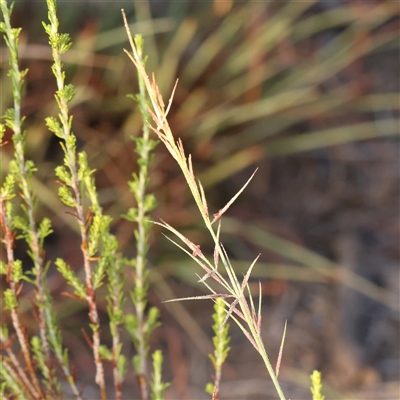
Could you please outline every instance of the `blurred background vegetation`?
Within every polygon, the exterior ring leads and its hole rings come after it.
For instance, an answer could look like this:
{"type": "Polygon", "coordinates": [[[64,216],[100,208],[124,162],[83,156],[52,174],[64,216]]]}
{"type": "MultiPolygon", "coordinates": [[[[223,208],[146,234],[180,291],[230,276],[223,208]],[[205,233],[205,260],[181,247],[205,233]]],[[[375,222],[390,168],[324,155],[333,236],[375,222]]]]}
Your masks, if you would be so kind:
{"type": "MultiPolygon", "coordinates": [[[[288,398],[308,398],[309,375],[314,368],[322,371],[327,399],[395,399],[399,392],[399,166],[399,3],[391,1],[314,0],[304,1],[153,1],[127,2],[111,1],[59,2],[60,30],[71,34],[74,45],[64,58],[67,75],[79,92],[73,101],[74,128],[80,147],[88,153],[90,167],[95,168],[102,206],[114,219],[113,227],[125,254],[133,257],[133,225],[119,217],[134,203],[126,182],[137,168],[132,137],[142,133],[138,106],[125,95],[137,92],[136,71],[121,49],[128,47],[120,10],[125,8],[133,32],[144,34],[148,71],[154,73],[167,100],[176,79],[180,78],[169,119],[176,137],[181,137],[208,195],[209,207],[216,212],[238,191],[256,167],[260,168],[254,179],[223,220],[223,241],[240,275],[259,252],[260,260],[252,275],[255,286],[261,279],[264,297],[264,337],[269,354],[276,359],[285,319],[288,327],[280,376],[288,398]]],[[[50,70],[51,55],[41,23],[46,17],[45,2],[16,1],[13,25],[23,27],[20,42],[22,67],[29,68],[23,111],[28,129],[28,156],[39,166],[33,183],[38,197],[38,214],[51,216],[55,232],[47,242],[47,258],[52,261],[59,255],[78,271],[81,265],[75,222],[58,199],[54,167],[61,162],[62,153],[55,137],[47,131],[44,118],[57,112],[54,100],[55,84],[50,70]]],[[[160,304],[162,300],[199,294],[195,267],[154,228],[150,253],[152,269],[150,302],[161,308],[163,325],[154,335],[153,346],[163,348],[166,358],[165,379],[173,381],[167,397],[173,399],[206,399],[203,389],[212,370],[207,355],[211,348],[212,303],[160,304]]],[[[213,254],[178,169],[163,147],[157,148],[149,183],[159,202],[153,218],[162,218],[200,245],[203,251],[213,254]]],[[[258,357],[239,331],[232,327],[232,351],[224,370],[221,397],[227,399],[267,399],[273,392],[258,357]]],[[[61,295],[69,289],[52,266],[49,281],[65,339],[83,383],[93,378],[90,351],[79,330],[87,324],[86,312],[79,303],[61,295]]],[[[11,105],[11,90],[7,75],[7,51],[1,42],[1,114],[11,105]]],[[[26,323],[34,330],[35,322],[31,317],[26,287],[26,323]]],[[[4,166],[13,153],[8,145],[1,150],[4,166]]],[[[126,387],[135,384],[133,376],[127,376],[126,387]]]]}

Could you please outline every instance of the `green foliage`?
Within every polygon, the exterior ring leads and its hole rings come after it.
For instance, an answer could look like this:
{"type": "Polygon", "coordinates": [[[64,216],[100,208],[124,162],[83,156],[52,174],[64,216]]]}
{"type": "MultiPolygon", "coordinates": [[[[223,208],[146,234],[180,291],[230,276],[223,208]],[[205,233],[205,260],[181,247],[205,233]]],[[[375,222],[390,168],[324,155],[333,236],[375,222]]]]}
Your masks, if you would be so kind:
{"type": "Polygon", "coordinates": [[[62,186],[58,188],[58,194],[62,202],[66,205],[72,208],[75,207],[76,203],[76,201],[72,194],[71,193],[70,189],[66,186],[62,186]]]}
{"type": "Polygon", "coordinates": [[[151,396],[152,400],[163,400],[165,390],[171,385],[168,383],[162,383],[162,372],[163,356],[161,350],[156,350],[153,354],[152,358],[153,360],[153,370],[151,386],[152,391],[151,396]]]}
{"type": "Polygon", "coordinates": [[[110,361],[112,360],[112,354],[109,348],[104,345],[101,345],[100,348],[100,355],[102,358],[102,359],[110,361]]]}
{"type": "Polygon", "coordinates": [[[311,381],[311,385],[310,389],[312,394],[312,400],[323,400],[326,398],[325,397],[322,393],[322,387],[323,387],[321,378],[321,374],[318,370],[314,370],[312,374],[310,375],[311,381]]]}
{"type": "Polygon", "coordinates": [[[128,368],[127,364],[127,360],[125,356],[121,354],[120,353],[122,348],[122,344],[118,347],[117,358],[117,369],[120,375],[121,379],[125,379],[124,378],[126,375],[128,368]]]}
{"type": "Polygon", "coordinates": [[[12,266],[12,277],[14,281],[14,282],[18,283],[20,280],[24,278],[23,270],[22,268],[22,264],[21,260],[15,260],[12,266]]]}
{"type": "Polygon", "coordinates": [[[0,359],[0,380],[2,381],[1,386],[0,392],[1,398],[6,398],[4,392],[8,391],[23,399],[26,394],[16,378],[10,373],[8,368],[7,368],[3,359],[0,359]]]}
{"type": "MultiPolygon", "coordinates": [[[[20,232],[17,238],[20,239],[22,238],[26,240],[28,244],[32,243],[29,243],[30,239],[31,228],[25,216],[17,215],[16,215],[13,220],[13,228],[18,229],[20,232]]],[[[20,208],[24,209],[24,206],[20,208]]]]}
{"type": "Polygon", "coordinates": [[[70,285],[74,288],[74,292],[77,296],[83,300],[86,298],[86,289],[79,279],[72,270],[70,266],[62,259],[61,258],[57,258],[56,262],[55,260],[55,265],[57,266],[58,270],[70,285]]]}
{"type": "MultiPolygon", "coordinates": [[[[133,358],[133,365],[138,378],[141,398],[148,399],[147,359],[149,351],[149,340],[152,333],[159,325],[159,312],[155,307],[151,307],[146,315],[145,310],[147,303],[148,286],[147,281],[148,274],[147,265],[148,242],[151,225],[148,215],[157,205],[154,195],[147,193],[149,178],[149,168],[153,157],[151,153],[157,145],[157,141],[150,139],[150,130],[148,124],[150,116],[148,108],[149,102],[145,88],[145,84],[140,74],[138,74],[139,88],[139,94],[131,97],[138,102],[143,124],[142,137],[131,137],[135,144],[135,151],[139,156],[138,160],[139,172],[132,174],[132,179],[128,182],[129,188],[135,198],[136,206],[129,209],[124,218],[138,225],[134,230],[137,254],[135,259],[127,261],[134,269],[134,289],[129,293],[136,311],[135,315],[126,315],[125,320],[125,326],[131,337],[137,353],[133,358]]],[[[157,399],[161,399],[164,389],[160,382],[154,382],[160,372],[155,371],[153,377],[153,383],[149,383],[157,399]],[[153,386],[155,384],[155,393],[153,386]]],[[[139,50],[141,60],[145,63],[142,53],[143,40],[139,34],[135,39],[139,50]]]]}
{"type": "Polygon", "coordinates": [[[229,333],[229,324],[224,324],[226,316],[226,311],[222,299],[218,298],[215,301],[213,317],[214,322],[213,326],[213,330],[215,334],[213,338],[213,342],[215,347],[214,355],[209,355],[216,369],[221,367],[227,356],[230,349],[229,344],[230,340],[229,333]]]}
{"type": "Polygon", "coordinates": [[[11,289],[6,289],[4,292],[4,298],[5,306],[5,310],[12,310],[18,307],[18,302],[16,297],[14,293],[11,289]]]}
{"type": "MultiPolygon", "coordinates": [[[[56,98],[61,99],[68,103],[69,102],[73,99],[76,94],[76,91],[73,85],[71,84],[67,84],[69,85],[65,85],[64,88],[60,89],[61,90],[56,91],[56,98]]],[[[61,50],[61,54],[63,53],[61,50]]]]}
{"type": "Polygon", "coordinates": [[[14,174],[8,174],[6,177],[4,182],[0,190],[0,197],[7,201],[8,200],[10,200],[15,196],[14,191],[15,179],[14,174]]]}
{"type": "Polygon", "coordinates": [[[223,300],[219,298],[215,299],[214,312],[212,316],[214,323],[212,327],[215,334],[212,340],[214,345],[214,354],[209,354],[209,358],[211,359],[215,372],[215,378],[214,383],[208,383],[206,387],[206,392],[210,394],[214,393],[215,386],[219,387],[219,382],[221,378],[221,374],[222,366],[230,350],[229,344],[230,340],[229,331],[229,324],[226,323],[226,315],[227,311],[225,309],[223,300]]]}
{"type": "Polygon", "coordinates": [[[18,67],[18,45],[19,35],[21,31],[21,28],[12,28],[10,21],[12,11],[12,7],[8,8],[7,5],[7,1],[1,0],[0,7],[5,21],[0,23],[0,31],[4,33],[4,38],[10,54],[9,62],[10,68],[8,75],[11,79],[12,83],[13,94],[15,102],[18,106],[13,110],[8,110],[5,115],[6,125],[10,127],[17,134],[17,138],[20,134],[19,127],[20,122],[19,111],[19,106],[21,101],[22,91],[24,83],[24,78],[28,70],[20,71],[18,67]]]}
{"type": "MultiPolygon", "coordinates": [[[[25,366],[14,358],[12,364],[18,374],[6,364],[4,376],[7,383],[7,390],[11,393],[22,398],[45,398],[47,393],[51,398],[60,397],[60,383],[56,377],[54,365],[51,361],[51,349],[55,352],[64,375],[68,379],[76,399],[81,399],[70,373],[66,353],[62,349],[62,340],[55,324],[55,319],[51,310],[52,302],[46,288],[45,274],[47,270],[44,259],[44,240],[52,231],[50,219],[45,218],[37,225],[35,213],[35,195],[31,186],[32,174],[37,170],[33,161],[25,159],[25,143],[26,131],[21,129],[25,118],[21,116],[21,100],[24,81],[27,70],[21,71],[19,67],[18,52],[18,35],[21,29],[12,29],[10,23],[10,16],[12,8],[8,9],[6,1],[2,0],[1,5],[4,22],[1,26],[10,54],[9,64],[10,68],[9,75],[11,79],[14,102],[14,108],[6,111],[4,118],[6,124],[13,132],[12,140],[14,145],[14,159],[9,162],[9,172],[2,187],[0,199],[2,214],[2,226],[6,233],[4,243],[7,248],[8,265],[11,265],[9,280],[10,288],[4,292],[6,309],[11,310],[13,323],[23,355],[25,366]],[[19,283],[22,279],[30,283],[35,287],[35,298],[34,305],[37,311],[37,315],[40,337],[32,337],[30,346],[18,316],[18,307],[19,283]],[[28,253],[34,264],[32,270],[24,273],[22,262],[14,259],[13,249],[14,245],[14,238],[25,240],[29,247],[28,253]],[[20,208],[15,211],[11,202],[15,183],[20,187],[19,196],[22,200],[20,208]],[[39,382],[36,375],[40,373],[43,377],[43,387],[39,382]],[[27,375],[20,371],[27,370],[27,375]]],[[[1,129],[3,137],[4,125],[1,129]]]]}
{"type": "Polygon", "coordinates": [[[70,47],[72,43],[68,34],[62,34],[58,33],[58,25],[59,25],[57,17],[56,0],[47,0],[48,14],[48,18],[51,24],[47,24],[43,22],[43,26],[45,30],[49,37],[49,43],[52,49],[56,49],[61,54],[65,53],[70,47]]]}
{"type": "Polygon", "coordinates": [[[1,326],[0,324],[0,341],[3,343],[5,343],[9,338],[8,328],[6,324],[2,324],[1,326]]]}
{"type": "Polygon", "coordinates": [[[64,167],[66,166],[57,166],[55,170],[55,173],[58,178],[68,186],[72,187],[72,180],[71,173],[64,167]]]}
{"type": "Polygon", "coordinates": [[[61,395],[61,387],[60,382],[56,378],[54,369],[49,365],[46,359],[46,356],[44,352],[43,345],[39,337],[33,336],[31,340],[31,344],[34,358],[40,370],[43,375],[43,381],[44,385],[50,393],[54,392],[53,395],[56,394],[59,398],[61,395]]]}
{"type": "Polygon", "coordinates": [[[1,275],[5,275],[7,272],[7,265],[4,261],[0,260],[0,273],[1,275]]]}
{"type": "Polygon", "coordinates": [[[96,214],[93,218],[92,224],[90,228],[88,248],[88,255],[89,257],[93,257],[96,253],[98,251],[99,241],[101,235],[104,230],[105,227],[108,228],[108,222],[102,215],[98,214],[96,214]]]}
{"type": "MultiPolygon", "coordinates": [[[[109,293],[106,298],[107,302],[107,311],[110,321],[109,323],[111,335],[117,343],[113,347],[111,354],[112,360],[115,364],[115,374],[118,374],[118,380],[122,381],[126,375],[127,367],[126,357],[122,353],[122,344],[119,340],[119,333],[124,323],[124,306],[126,301],[126,297],[124,291],[124,285],[125,281],[123,273],[123,269],[124,265],[122,257],[117,253],[118,247],[118,243],[115,237],[106,231],[102,237],[103,245],[102,255],[98,265],[99,274],[102,269],[108,272],[108,280],[109,278],[108,289],[109,293]]],[[[94,275],[94,282],[97,280],[94,275]]]]}
{"type": "Polygon", "coordinates": [[[40,247],[42,248],[44,244],[44,239],[48,236],[53,232],[53,230],[51,226],[51,222],[50,219],[46,218],[44,218],[41,222],[38,228],[38,235],[40,242],[40,247]]]}
{"type": "MultiPolygon", "coordinates": [[[[50,131],[54,133],[57,137],[62,138],[64,137],[63,131],[60,122],[54,117],[48,117],[45,119],[46,125],[50,131]]],[[[57,167],[56,170],[57,173],[57,169],[60,167],[57,167]]]]}

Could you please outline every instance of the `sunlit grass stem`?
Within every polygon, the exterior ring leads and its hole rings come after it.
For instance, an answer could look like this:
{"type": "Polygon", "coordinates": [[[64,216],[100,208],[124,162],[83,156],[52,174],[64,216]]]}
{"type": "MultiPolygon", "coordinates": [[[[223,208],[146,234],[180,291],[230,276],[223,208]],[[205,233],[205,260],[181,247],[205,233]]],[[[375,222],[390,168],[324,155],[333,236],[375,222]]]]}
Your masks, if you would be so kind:
{"type": "MultiPolygon", "coordinates": [[[[270,375],[280,399],[285,399],[284,395],[264,347],[260,332],[261,322],[261,315],[255,316],[253,303],[251,301],[251,311],[245,297],[244,291],[247,287],[247,282],[253,264],[241,285],[235,274],[227,256],[219,240],[218,230],[214,231],[213,223],[219,220],[233,202],[248,184],[250,179],[229,203],[210,219],[206,197],[201,184],[194,175],[191,156],[186,156],[180,139],[176,142],[168,123],[167,117],[171,104],[175,88],[166,108],[154,76],[150,79],[147,74],[143,63],[140,57],[136,46],[131,36],[125,15],[123,14],[132,53],[125,51],[134,64],[145,83],[147,92],[151,103],[149,110],[155,126],[151,126],[178,164],[184,176],[204,222],[214,242],[215,248],[214,260],[221,259],[229,279],[228,285],[217,271],[217,264],[209,268],[200,263],[210,276],[222,284],[229,294],[217,294],[207,285],[213,293],[207,296],[211,299],[231,297],[235,298],[231,304],[225,300],[224,301],[228,308],[227,317],[235,311],[235,306],[239,304],[240,310],[239,315],[245,322],[250,332],[246,330],[236,317],[233,318],[260,354],[270,375]]],[[[173,232],[184,241],[193,252],[192,257],[197,262],[196,257],[207,263],[206,259],[198,246],[192,243],[164,222],[160,224],[173,232]]],[[[195,298],[187,298],[186,300],[195,298]]]]}

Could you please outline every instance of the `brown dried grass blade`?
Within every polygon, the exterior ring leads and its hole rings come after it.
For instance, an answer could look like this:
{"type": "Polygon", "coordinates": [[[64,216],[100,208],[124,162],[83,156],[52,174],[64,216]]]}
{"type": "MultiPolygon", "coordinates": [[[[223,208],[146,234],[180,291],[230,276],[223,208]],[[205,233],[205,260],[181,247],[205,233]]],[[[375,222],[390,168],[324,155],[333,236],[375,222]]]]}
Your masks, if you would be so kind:
{"type": "Polygon", "coordinates": [[[212,224],[220,218],[229,208],[238,197],[240,195],[250,182],[254,176],[258,169],[258,167],[253,173],[246,183],[243,186],[222,209],[219,210],[218,213],[214,214],[214,218],[212,222],[211,221],[212,224]]]}
{"type": "Polygon", "coordinates": [[[230,316],[235,308],[239,301],[239,300],[237,297],[231,304],[227,313],[224,320],[219,329],[219,332],[221,332],[230,316]]]}
{"type": "Polygon", "coordinates": [[[213,277],[216,281],[220,282],[220,281],[214,270],[209,270],[203,277],[199,278],[198,284],[199,283],[204,283],[209,277],[213,277]]]}
{"type": "Polygon", "coordinates": [[[280,347],[278,358],[277,360],[276,369],[275,374],[276,372],[276,377],[278,377],[281,363],[283,350],[286,333],[287,324],[287,320],[286,319],[285,323],[283,335],[280,347]]]}
{"type": "Polygon", "coordinates": [[[207,218],[209,217],[208,206],[205,194],[204,189],[199,179],[198,182],[198,186],[200,193],[201,201],[203,208],[204,213],[207,217],[207,218]]]}
{"type": "Polygon", "coordinates": [[[242,331],[245,335],[251,344],[253,345],[257,352],[260,352],[260,350],[257,345],[255,341],[251,335],[247,330],[243,329],[242,330],[242,331]]]}
{"type": "Polygon", "coordinates": [[[209,262],[210,267],[207,267],[196,257],[199,256],[205,261],[208,262],[208,261],[204,255],[202,254],[199,246],[194,249],[191,253],[176,242],[168,236],[163,233],[161,234],[165,237],[172,243],[187,254],[188,255],[195,261],[205,270],[207,274],[212,274],[212,267],[209,262]]]}
{"type": "MultiPolygon", "coordinates": [[[[156,97],[159,107],[163,110],[165,109],[165,105],[161,94],[158,86],[156,82],[154,71],[152,74],[151,85],[156,95],[156,97]]],[[[166,114],[165,115],[166,117],[166,114]]]]}
{"type": "Polygon", "coordinates": [[[177,79],[173,88],[170,98],[168,102],[167,108],[165,112],[165,116],[167,116],[170,110],[175,93],[177,87],[178,81],[178,79],[177,79]]]}
{"type": "Polygon", "coordinates": [[[233,295],[225,294],[211,294],[209,295],[204,295],[189,297],[173,299],[163,301],[163,303],[167,303],[174,302],[192,300],[200,300],[209,299],[224,298],[222,299],[234,297],[233,295]]]}
{"type": "Polygon", "coordinates": [[[213,254],[215,269],[219,268],[218,267],[219,257],[219,241],[221,226],[221,220],[219,220],[216,237],[216,240],[214,250],[214,256],[213,254]]]}
{"type": "Polygon", "coordinates": [[[261,311],[262,303],[262,288],[261,281],[259,281],[259,300],[258,309],[257,326],[257,330],[260,335],[261,333],[261,325],[262,315],[261,311]]]}
{"type": "MultiPolygon", "coordinates": [[[[244,291],[245,287],[246,287],[251,274],[253,268],[259,258],[261,254],[259,254],[255,259],[249,268],[245,276],[244,277],[241,287],[242,292],[244,291]]],[[[249,292],[249,293],[251,297],[250,290],[249,292]]]]}

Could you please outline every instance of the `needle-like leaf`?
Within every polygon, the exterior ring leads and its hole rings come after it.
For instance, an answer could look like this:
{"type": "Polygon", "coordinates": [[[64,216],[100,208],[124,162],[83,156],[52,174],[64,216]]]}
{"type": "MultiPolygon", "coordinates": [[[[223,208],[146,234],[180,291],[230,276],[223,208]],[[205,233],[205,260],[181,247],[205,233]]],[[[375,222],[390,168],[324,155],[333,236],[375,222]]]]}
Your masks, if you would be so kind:
{"type": "Polygon", "coordinates": [[[260,336],[261,334],[261,323],[262,315],[261,311],[262,303],[262,288],[261,281],[259,281],[259,300],[258,311],[257,326],[257,330],[259,334],[260,336]]]}
{"type": "Polygon", "coordinates": [[[208,206],[205,194],[204,189],[200,181],[201,180],[197,180],[198,185],[200,192],[201,200],[203,208],[204,213],[207,217],[207,220],[209,217],[208,206]]]}
{"type": "Polygon", "coordinates": [[[219,257],[219,253],[218,249],[220,241],[219,241],[220,236],[221,224],[221,220],[219,220],[218,226],[215,243],[214,252],[214,265],[216,270],[218,267],[219,257]]]}
{"type": "Polygon", "coordinates": [[[226,298],[230,298],[234,297],[233,295],[225,294],[211,294],[207,295],[204,295],[189,297],[172,299],[163,301],[163,303],[167,303],[174,302],[191,300],[195,300],[212,299],[221,298],[225,299],[226,298]]]}
{"type": "Polygon", "coordinates": [[[213,267],[205,257],[205,261],[208,263],[208,267],[195,256],[172,239],[166,235],[164,234],[162,235],[165,237],[172,243],[184,252],[190,257],[202,268],[203,268],[206,273],[206,275],[202,278],[201,278],[199,282],[205,283],[205,281],[208,277],[212,277],[212,278],[223,286],[227,291],[231,291],[231,290],[228,284],[224,278],[218,273],[213,269],[213,267]]]}
{"type": "Polygon", "coordinates": [[[235,308],[239,301],[239,300],[237,297],[231,304],[224,320],[219,329],[219,332],[221,332],[224,326],[235,308]]]}
{"type": "Polygon", "coordinates": [[[243,291],[247,284],[251,274],[253,268],[259,258],[261,254],[259,254],[253,262],[249,268],[242,282],[241,289],[243,293],[243,291]]]}
{"type": "Polygon", "coordinates": [[[162,219],[161,222],[154,221],[150,221],[153,223],[161,226],[167,229],[173,233],[178,237],[189,247],[192,252],[192,258],[198,256],[203,260],[208,262],[208,261],[201,251],[200,246],[195,244],[182,234],[164,221],[162,219]]]}
{"type": "Polygon", "coordinates": [[[167,116],[170,110],[175,93],[177,86],[179,80],[177,79],[173,88],[170,98],[168,102],[168,104],[167,108],[165,112],[166,116],[167,116]]]}
{"type": "Polygon", "coordinates": [[[253,173],[246,183],[243,186],[222,209],[219,210],[218,213],[214,214],[214,218],[212,222],[212,224],[220,218],[229,208],[233,203],[239,196],[244,190],[250,182],[254,176],[258,169],[258,167],[253,173]]]}
{"type": "Polygon", "coordinates": [[[284,330],[280,347],[276,367],[276,377],[278,377],[281,363],[282,356],[285,339],[286,333],[287,323],[287,319],[285,322],[284,330]]]}

